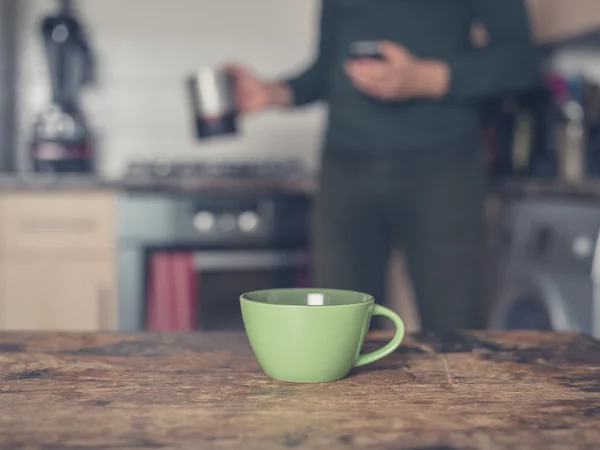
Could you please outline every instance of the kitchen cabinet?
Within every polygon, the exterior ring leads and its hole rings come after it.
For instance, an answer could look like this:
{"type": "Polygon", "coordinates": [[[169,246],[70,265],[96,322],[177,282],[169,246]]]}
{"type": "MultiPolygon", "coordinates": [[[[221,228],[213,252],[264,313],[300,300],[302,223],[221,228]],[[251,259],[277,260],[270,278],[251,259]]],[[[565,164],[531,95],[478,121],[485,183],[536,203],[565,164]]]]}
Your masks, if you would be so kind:
{"type": "Polygon", "coordinates": [[[111,192],[94,192],[81,193],[65,192],[31,193],[27,192],[4,195],[2,199],[2,213],[0,219],[0,249],[12,251],[37,251],[42,252],[53,251],[86,251],[90,253],[106,254],[113,252],[115,245],[115,194],[111,192]]]}
{"type": "Polygon", "coordinates": [[[109,260],[77,258],[73,255],[56,257],[49,255],[32,254],[3,256],[1,265],[3,277],[1,292],[3,302],[0,317],[0,327],[4,330],[57,330],[74,331],[97,330],[112,330],[116,328],[116,308],[114,296],[115,290],[112,271],[113,265],[109,260]]]}
{"type": "MultiPolygon", "coordinates": [[[[534,40],[538,45],[557,45],[582,36],[600,31],[600,0],[525,0],[534,40]]],[[[472,29],[472,42],[478,47],[482,47],[489,43],[489,36],[483,23],[476,22],[472,29]]]]}
{"type": "Polygon", "coordinates": [[[530,17],[536,41],[541,44],[550,44],[578,37],[578,36],[600,30],[600,0],[527,0],[527,5],[530,11],[530,17]]]}
{"type": "Polygon", "coordinates": [[[116,288],[116,239],[115,194],[111,192],[94,192],[81,193],[67,192],[16,192],[0,196],[0,330],[57,330],[80,331],[115,330],[118,326],[116,288]]]}

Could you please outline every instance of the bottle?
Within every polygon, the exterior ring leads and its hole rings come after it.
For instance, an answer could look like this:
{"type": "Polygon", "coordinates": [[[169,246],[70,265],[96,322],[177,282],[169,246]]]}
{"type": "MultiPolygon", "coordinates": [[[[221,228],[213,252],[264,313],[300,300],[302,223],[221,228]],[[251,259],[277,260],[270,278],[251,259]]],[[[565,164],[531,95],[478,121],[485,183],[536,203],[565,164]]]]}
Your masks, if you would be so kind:
{"type": "Polygon", "coordinates": [[[580,95],[578,95],[581,78],[571,80],[568,84],[570,88],[565,99],[561,104],[560,109],[560,120],[558,126],[557,140],[557,145],[559,165],[559,180],[569,183],[580,183],[587,177],[587,152],[585,118],[584,110],[581,100],[580,95]]]}

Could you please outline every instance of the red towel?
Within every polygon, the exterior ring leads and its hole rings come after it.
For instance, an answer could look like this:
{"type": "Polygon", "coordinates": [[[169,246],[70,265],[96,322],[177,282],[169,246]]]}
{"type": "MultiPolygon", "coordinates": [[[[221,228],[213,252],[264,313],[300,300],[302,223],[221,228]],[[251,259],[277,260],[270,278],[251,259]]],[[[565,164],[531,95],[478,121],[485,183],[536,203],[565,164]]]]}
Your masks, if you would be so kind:
{"type": "Polygon", "coordinates": [[[192,331],[196,329],[197,317],[197,310],[198,288],[195,268],[192,254],[179,252],[157,252],[152,255],[150,268],[147,303],[148,307],[147,327],[150,331],[173,332],[192,331]]]}

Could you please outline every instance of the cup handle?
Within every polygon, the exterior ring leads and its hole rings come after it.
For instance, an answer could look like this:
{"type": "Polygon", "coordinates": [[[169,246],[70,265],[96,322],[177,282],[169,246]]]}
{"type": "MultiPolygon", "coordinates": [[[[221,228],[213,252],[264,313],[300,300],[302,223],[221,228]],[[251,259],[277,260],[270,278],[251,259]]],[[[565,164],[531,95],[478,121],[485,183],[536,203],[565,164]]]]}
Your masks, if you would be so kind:
{"type": "Polygon", "coordinates": [[[396,328],[395,335],[389,343],[380,349],[370,353],[358,356],[354,365],[354,367],[360,367],[372,363],[385,357],[394,352],[400,345],[404,337],[405,331],[404,323],[396,313],[385,307],[375,304],[372,314],[374,316],[383,316],[392,320],[396,328]]]}

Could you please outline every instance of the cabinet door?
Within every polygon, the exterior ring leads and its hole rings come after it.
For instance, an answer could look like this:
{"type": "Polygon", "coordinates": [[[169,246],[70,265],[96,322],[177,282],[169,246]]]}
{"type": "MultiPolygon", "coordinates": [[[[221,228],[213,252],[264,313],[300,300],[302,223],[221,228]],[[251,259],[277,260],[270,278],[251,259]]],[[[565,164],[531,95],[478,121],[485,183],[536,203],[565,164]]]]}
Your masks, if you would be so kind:
{"type": "Polygon", "coordinates": [[[0,264],[1,279],[0,284],[0,328],[7,330],[41,331],[46,330],[83,331],[114,330],[116,326],[116,309],[114,293],[115,284],[112,270],[114,266],[110,260],[86,260],[81,258],[61,259],[47,255],[4,255],[0,264]]]}
{"type": "Polygon", "coordinates": [[[116,240],[115,228],[116,224],[115,212],[116,202],[114,193],[94,191],[78,193],[68,191],[62,192],[16,192],[3,195],[2,210],[0,217],[0,247],[14,252],[69,251],[83,251],[107,254],[114,251],[116,240]]]}

